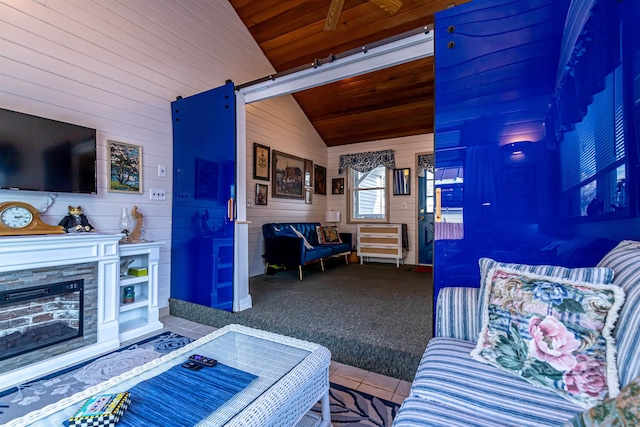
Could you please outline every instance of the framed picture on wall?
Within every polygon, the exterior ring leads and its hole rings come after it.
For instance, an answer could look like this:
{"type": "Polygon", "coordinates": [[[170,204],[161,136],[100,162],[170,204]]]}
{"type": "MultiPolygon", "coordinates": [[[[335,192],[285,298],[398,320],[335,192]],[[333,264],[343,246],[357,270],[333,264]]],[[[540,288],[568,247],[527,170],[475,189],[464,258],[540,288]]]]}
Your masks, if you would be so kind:
{"type": "Polygon", "coordinates": [[[107,144],[107,156],[109,163],[109,181],[108,192],[131,193],[143,194],[142,179],[142,146],[118,142],[109,140],[107,144]]]}
{"type": "Polygon", "coordinates": [[[308,187],[312,186],[313,163],[311,160],[310,160],[305,160],[304,184],[307,188],[308,187]]]}
{"type": "Polygon", "coordinates": [[[332,181],[332,194],[344,194],[344,178],[333,178],[332,181]]]}
{"type": "Polygon", "coordinates": [[[404,168],[400,169],[393,169],[393,195],[410,195],[410,168],[404,168]]]}
{"type": "Polygon", "coordinates": [[[270,147],[265,146],[254,142],[254,153],[253,155],[254,159],[253,178],[263,180],[269,181],[270,161],[270,147]]]}
{"type": "Polygon", "coordinates": [[[314,194],[326,195],[326,168],[318,165],[314,165],[314,194]]]}
{"type": "Polygon", "coordinates": [[[256,184],[255,206],[256,205],[267,205],[268,189],[268,185],[266,184],[256,184]]]}
{"type": "Polygon", "coordinates": [[[304,159],[274,150],[273,150],[272,173],[272,197],[304,199],[303,189],[304,159]]]}

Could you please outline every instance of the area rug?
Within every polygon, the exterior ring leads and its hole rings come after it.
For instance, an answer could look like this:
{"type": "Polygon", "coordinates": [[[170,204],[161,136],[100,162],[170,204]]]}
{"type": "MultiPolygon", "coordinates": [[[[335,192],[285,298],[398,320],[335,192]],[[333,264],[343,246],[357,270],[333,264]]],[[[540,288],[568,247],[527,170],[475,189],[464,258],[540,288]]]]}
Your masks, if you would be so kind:
{"type": "Polygon", "coordinates": [[[111,378],[180,348],[194,340],[190,338],[168,332],[147,339],[108,354],[54,373],[7,390],[0,393],[0,425],[12,419],[21,417],[29,413],[111,378]]]}
{"type": "MultiPolygon", "coordinates": [[[[69,396],[180,348],[194,340],[180,335],[168,332],[153,337],[113,352],[4,391],[0,393],[0,425],[69,396]]],[[[400,405],[336,384],[330,383],[330,392],[331,416],[334,427],[361,426],[369,426],[386,427],[391,425],[400,405]]],[[[319,403],[311,410],[319,414],[321,411],[319,403]]]]}
{"type": "MultiPolygon", "coordinates": [[[[330,382],[330,398],[331,420],[334,427],[361,426],[390,427],[392,424],[400,405],[377,397],[336,384],[330,382]]],[[[321,407],[318,403],[311,411],[321,414],[321,407]]]]}

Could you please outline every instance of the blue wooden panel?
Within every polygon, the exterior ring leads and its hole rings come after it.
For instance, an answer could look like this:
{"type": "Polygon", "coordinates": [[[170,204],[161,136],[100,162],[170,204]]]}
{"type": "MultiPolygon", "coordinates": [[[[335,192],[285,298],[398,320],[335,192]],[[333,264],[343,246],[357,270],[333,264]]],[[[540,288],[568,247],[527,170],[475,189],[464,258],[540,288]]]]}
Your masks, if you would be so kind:
{"type": "Polygon", "coordinates": [[[235,199],[235,172],[236,152],[235,99],[233,82],[224,86],[172,102],[172,110],[174,141],[174,153],[172,227],[171,297],[199,304],[231,311],[233,300],[233,286],[227,286],[223,293],[217,288],[221,278],[228,284],[228,278],[234,271],[228,267],[234,259],[226,259],[221,269],[216,248],[223,246],[220,242],[232,241],[234,233],[233,223],[227,216],[228,199],[235,199]]]}
{"type": "MultiPolygon", "coordinates": [[[[442,201],[443,207],[456,211],[450,216],[463,224],[461,233],[447,235],[461,238],[436,240],[434,247],[434,298],[444,286],[479,286],[478,259],[485,256],[504,262],[562,265],[566,267],[593,266],[621,238],[637,239],[640,234],[638,212],[632,208],[624,212],[611,211],[599,217],[573,216],[574,204],[584,202],[562,192],[560,150],[563,143],[562,134],[551,128],[563,32],[570,1],[483,0],[470,2],[435,14],[435,151],[436,169],[460,168],[464,170],[463,183],[436,182],[436,186],[446,191],[442,201]],[[510,142],[523,142],[512,149],[510,142]]],[[[640,79],[640,32],[632,16],[640,14],[640,2],[598,2],[602,8],[620,8],[621,13],[602,13],[611,28],[622,28],[623,45],[606,38],[598,39],[598,52],[589,54],[597,59],[609,52],[621,52],[624,70],[625,130],[627,183],[630,206],[638,206],[639,180],[638,120],[640,108],[633,102],[640,90],[634,87],[640,79]]],[[[607,181],[603,173],[598,179],[598,195],[610,198],[615,189],[616,179],[607,181]]],[[[601,78],[581,75],[579,83],[601,78]]],[[[572,18],[568,18],[568,27],[575,31],[572,18]]],[[[573,104],[568,103],[560,107],[572,108],[573,104]]],[[[435,235],[439,236],[437,222],[435,235]]]]}

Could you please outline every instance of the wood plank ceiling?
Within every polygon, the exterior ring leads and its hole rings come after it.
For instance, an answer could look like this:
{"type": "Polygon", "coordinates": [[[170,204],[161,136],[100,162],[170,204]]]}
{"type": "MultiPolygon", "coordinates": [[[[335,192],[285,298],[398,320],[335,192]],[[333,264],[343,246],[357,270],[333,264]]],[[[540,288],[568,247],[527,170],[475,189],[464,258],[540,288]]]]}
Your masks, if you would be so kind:
{"type": "MultiPolygon", "coordinates": [[[[229,0],[232,5],[277,72],[311,64],[317,59],[340,53],[432,24],[433,13],[451,6],[455,0],[405,0],[397,13],[390,15],[369,0],[345,0],[336,29],[332,31],[323,31],[331,0],[229,0]]],[[[433,90],[434,84],[433,61],[431,57],[299,92],[293,95],[328,147],[433,132],[433,90]]],[[[458,0],[458,4],[466,2],[458,0]]]]}

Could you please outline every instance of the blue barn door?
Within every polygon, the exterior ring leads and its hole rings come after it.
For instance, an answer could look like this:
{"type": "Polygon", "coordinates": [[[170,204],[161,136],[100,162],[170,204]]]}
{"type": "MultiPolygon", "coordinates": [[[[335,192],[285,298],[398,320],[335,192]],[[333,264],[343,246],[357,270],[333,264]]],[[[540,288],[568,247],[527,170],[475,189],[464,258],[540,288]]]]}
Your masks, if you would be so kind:
{"type": "Polygon", "coordinates": [[[171,297],[185,301],[232,312],[233,298],[234,213],[236,165],[236,134],[234,86],[231,82],[221,87],[172,102],[173,136],[173,159],[172,249],[171,258],[171,297]]]}

